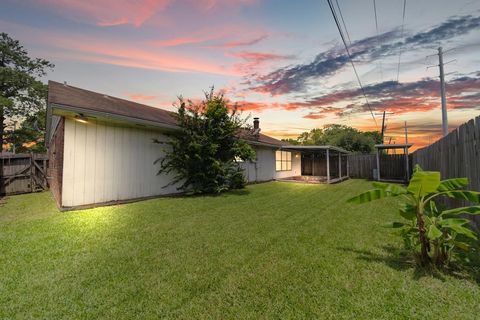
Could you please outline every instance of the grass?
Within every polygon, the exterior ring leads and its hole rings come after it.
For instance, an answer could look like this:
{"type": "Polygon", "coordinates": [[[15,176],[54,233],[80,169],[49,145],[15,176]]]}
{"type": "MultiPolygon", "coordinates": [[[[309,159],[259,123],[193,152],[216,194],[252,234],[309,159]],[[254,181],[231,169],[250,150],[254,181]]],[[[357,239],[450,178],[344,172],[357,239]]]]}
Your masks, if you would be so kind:
{"type": "Polygon", "coordinates": [[[43,193],[9,197],[0,210],[0,318],[110,318],[114,319],[175,318],[245,318],[422,319],[475,319],[480,313],[480,288],[474,276],[464,273],[453,275],[422,272],[413,266],[398,253],[400,241],[382,226],[395,218],[394,198],[359,206],[346,204],[346,199],[370,186],[367,181],[351,180],[335,185],[309,185],[276,182],[249,186],[246,190],[213,197],[164,198],[123,205],[72,212],[58,213],[49,193],[43,193]]]}

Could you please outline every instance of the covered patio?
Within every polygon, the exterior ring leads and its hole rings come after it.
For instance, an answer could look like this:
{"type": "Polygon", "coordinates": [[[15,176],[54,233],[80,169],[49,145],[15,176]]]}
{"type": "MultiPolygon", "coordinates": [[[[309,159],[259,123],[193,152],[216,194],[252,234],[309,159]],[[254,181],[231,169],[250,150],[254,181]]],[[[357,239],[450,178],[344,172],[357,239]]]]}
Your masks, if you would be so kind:
{"type": "Polygon", "coordinates": [[[349,178],[349,173],[348,156],[349,152],[341,148],[332,146],[286,146],[281,148],[281,150],[301,153],[301,175],[299,175],[277,179],[280,181],[288,181],[314,183],[336,183],[349,178]]]}

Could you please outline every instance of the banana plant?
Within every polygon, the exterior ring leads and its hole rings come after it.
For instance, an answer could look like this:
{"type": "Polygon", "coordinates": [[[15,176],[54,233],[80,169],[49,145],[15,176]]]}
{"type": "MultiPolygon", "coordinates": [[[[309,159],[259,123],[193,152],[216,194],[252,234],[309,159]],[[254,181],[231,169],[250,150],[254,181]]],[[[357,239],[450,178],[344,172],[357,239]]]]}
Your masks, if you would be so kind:
{"type": "Polygon", "coordinates": [[[480,206],[469,206],[439,211],[434,200],[439,197],[446,197],[469,201],[475,204],[480,204],[480,192],[475,191],[463,190],[469,183],[467,178],[461,178],[449,179],[441,181],[439,172],[429,171],[424,171],[417,165],[408,186],[375,182],[374,189],[364,192],[348,200],[351,203],[364,203],[387,197],[401,197],[403,201],[399,209],[400,215],[408,222],[394,222],[389,226],[396,229],[396,233],[402,236],[406,247],[415,251],[418,255],[421,264],[426,265],[433,263],[439,266],[447,264],[450,260],[455,248],[469,250],[469,245],[458,239],[462,237],[477,239],[477,235],[467,227],[469,220],[457,216],[461,214],[475,215],[480,213],[480,206]]]}

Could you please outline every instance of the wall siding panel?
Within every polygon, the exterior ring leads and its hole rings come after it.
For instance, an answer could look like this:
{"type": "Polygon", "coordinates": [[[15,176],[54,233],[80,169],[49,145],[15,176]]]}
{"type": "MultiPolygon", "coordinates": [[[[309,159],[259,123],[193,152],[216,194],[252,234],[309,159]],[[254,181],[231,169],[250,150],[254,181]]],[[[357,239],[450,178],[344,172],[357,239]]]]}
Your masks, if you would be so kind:
{"type": "Polygon", "coordinates": [[[104,203],[174,193],[178,192],[175,186],[163,188],[170,181],[171,177],[164,175],[157,175],[159,165],[154,165],[155,160],[164,156],[163,150],[165,146],[153,143],[153,139],[166,140],[165,136],[159,132],[143,128],[115,126],[101,122],[89,121],[87,125],[68,118],[65,121],[65,142],[63,172],[62,206],[67,207],[104,203]]]}

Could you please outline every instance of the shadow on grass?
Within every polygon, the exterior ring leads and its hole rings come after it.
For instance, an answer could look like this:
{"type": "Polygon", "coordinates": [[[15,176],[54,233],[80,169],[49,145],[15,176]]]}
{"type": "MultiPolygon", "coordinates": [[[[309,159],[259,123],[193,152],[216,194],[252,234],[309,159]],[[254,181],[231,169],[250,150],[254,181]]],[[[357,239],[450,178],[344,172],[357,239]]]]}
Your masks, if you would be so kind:
{"type": "Polygon", "coordinates": [[[399,271],[414,270],[413,279],[418,280],[426,276],[433,277],[445,282],[445,276],[451,276],[458,279],[475,281],[478,284],[480,284],[480,267],[479,263],[480,259],[476,250],[467,256],[465,254],[463,258],[468,258],[467,262],[456,261],[448,266],[447,268],[441,269],[434,267],[424,267],[420,266],[410,252],[390,245],[381,247],[382,253],[375,253],[370,251],[357,249],[346,247],[340,247],[336,249],[356,254],[359,260],[376,263],[382,263],[393,269],[399,271]]]}

